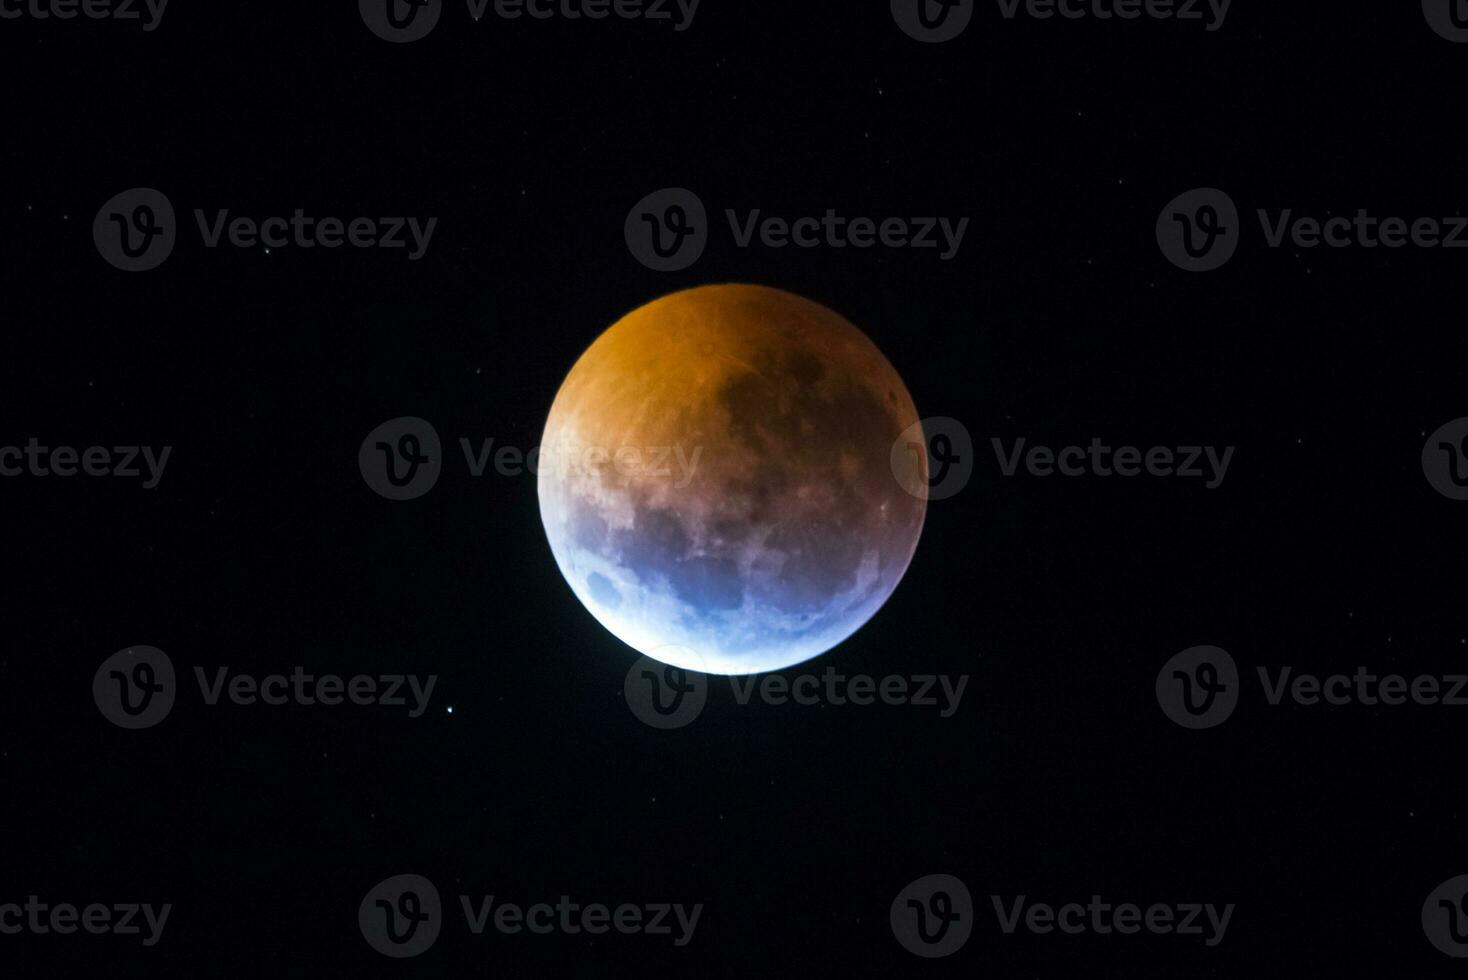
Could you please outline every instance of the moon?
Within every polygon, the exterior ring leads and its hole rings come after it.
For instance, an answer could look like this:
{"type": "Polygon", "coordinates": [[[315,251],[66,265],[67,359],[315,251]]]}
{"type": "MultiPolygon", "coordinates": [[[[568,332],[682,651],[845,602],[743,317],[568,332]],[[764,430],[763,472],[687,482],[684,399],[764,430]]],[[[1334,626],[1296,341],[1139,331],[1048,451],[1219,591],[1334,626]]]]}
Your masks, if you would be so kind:
{"type": "Polygon", "coordinates": [[[541,517],[555,560],[576,597],[607,630],[642,654],[672,666],[713,674],[737,675],[784,669],[824,653],[858,631],[890,597],[913,558],[926,513],[925,487],[929,460],[920,438],[903,451],[898,439],[920,422],[912,398],[894,367],[860,330],[823,305],[778,289],[730,283],[675,292],[632,311],[601,334],[575,363],[555,397],[541,442],[537,486],[541,517]]]}

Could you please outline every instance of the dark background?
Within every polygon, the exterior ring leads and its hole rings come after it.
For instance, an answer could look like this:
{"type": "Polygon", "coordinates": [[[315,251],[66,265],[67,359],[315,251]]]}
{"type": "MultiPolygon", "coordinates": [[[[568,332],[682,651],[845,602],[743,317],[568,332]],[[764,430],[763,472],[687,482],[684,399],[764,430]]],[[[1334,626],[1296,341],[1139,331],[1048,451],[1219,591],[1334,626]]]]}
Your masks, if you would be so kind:
{"type": "Polygon", "coordinates": [[[1427,944],[1417,917],[1428,891],[1468,868],[1462,813],[1463,708],[1267,707],[1253,667],[1418,673],[1464,670],[1465,507],[1435,494],[1418,464],[1425,435],[1465,411],[1462,252],[1264,249],[1254,208],[1429,217],[1462,211],[1468,50],[1435,36],[1413,3],[1345,8],[1236,1],[1219,33],[1195,23],[1002,20],[991,3],[956,41],[922,46],[896,29],[886,5],[704,0],[690,31],[642,21],[473,21],[453,2],[428,39],[391,46],[368,33],[354,6],[174,3],[155,32],[110,21],[0,21],[2,325],[0,444],[174,446],[158,489],[121,479],[3,479],[6,643],[0,644],[0,901],[174,903],[159,946],[117,936],[0,936],[4,975],[293,976],[777,975],[1234,976],[1357,968],[1375,975],[1446,976],[1456,965],[1427,944]],[[719,280],[769,283],[826,303],[866,330],[905,378],[922,414],[961,418],[976,440],[978,473],[963,494],[934,504],[908,577],[870,625],[808,669],[971,676],[957,716],[914,707],[736,706],[722,685],[695,725],[660,733],[630,715],[621,688],[633,655],[576,603],[545,545],[531,477],[468,477],[457,438],[533,447],[561,377],[596,334],[633,307],[675,289],[719,280]],[[647,936],[470,936],[456,915],[458,893],[519,901],[704,903],[692,945],[647,936]],[[1223,945],[1180,936],[1004,936],[995,928],[989,894],[1066,901],[1238,903],[1223,945]],[[438,674],[431,710],[202,706],[191,668],[251,671],[438,674]],[[955,261],[924,251],[733,248],[722,211],[968,218],[972,224],[955,261]],[[437,215],[440,224],[421,262],[394,250],[202,249],[192,208],[246,215],[437,215]],[[1000,478],[988,440],[1238,447],[1226,481],[1000,478]],[[1195,185],[1227,189],[1245,215],[1246,243],[1221,271],[1191,276],[1165,262],[1152,235],[1162,205],[1195,185]],[[374,882],[407,871],[436,881],[451,917],[432,951],[398,963],[369,950],[356,928],[356,905],[374,882]],[[665,185],[694,188],[716,218],[714,242],[691,270],[660,275],[637,264],[621,239],[631,204],[665,185]],[[1204,642],[1228,648],[1247,676],[1244,702],[1222,728],[1184,732],[1158,710],[1153,678],[1173,653],[1204,642]],[[411,504],[378,498],[356,472],[357,445],[374,425],[401,414],[431,419],[450,452],[437,489],[411,504]],[[112,194],[137,185],[166,192],[181,216],[180,245],[160,269],[130,276],[102,262],[91,240],[91,217],[112,194]],[[88,693],[101,660],[133,643],[162,647],[180,670],[181,702],[158,728],[126,733],[102,719],[88,693]],[[943,961],[915,960],[891,936],[887,906],[911,879],[956,874],[975,894],[979,925],[965,949],[943,961]]]}

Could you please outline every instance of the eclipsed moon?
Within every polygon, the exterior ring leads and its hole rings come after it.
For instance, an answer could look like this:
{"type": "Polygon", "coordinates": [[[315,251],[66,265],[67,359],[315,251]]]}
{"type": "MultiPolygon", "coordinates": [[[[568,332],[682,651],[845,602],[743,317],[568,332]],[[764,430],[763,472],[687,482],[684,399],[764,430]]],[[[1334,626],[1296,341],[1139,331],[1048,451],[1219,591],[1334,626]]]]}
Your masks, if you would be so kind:
{"type": "Polygon", "coordinates": [[[553,402],[542,441],[538,485],[541,516],[555,559],[575,595],[605,628],[638,651],[667,664],[708,673],[742,674],[786,668],[825,652],[861,628],[892,594],[914,554],[924,520],[926,501],[903,488],[926,482],[928,459],[920,441],[906,457],[892,447],[919,419],[912,400],[896,370],[862,332],[826,307],[784,291],[752,285],[715,285],[669,294],[628,314],[598,337],[573,366],[553,402]]]}

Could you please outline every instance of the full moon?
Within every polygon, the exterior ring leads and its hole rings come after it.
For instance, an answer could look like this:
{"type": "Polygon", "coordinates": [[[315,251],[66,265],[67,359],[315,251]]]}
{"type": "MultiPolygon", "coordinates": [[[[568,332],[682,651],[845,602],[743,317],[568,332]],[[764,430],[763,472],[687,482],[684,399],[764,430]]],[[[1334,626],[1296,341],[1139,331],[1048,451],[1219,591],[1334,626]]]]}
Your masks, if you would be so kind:
{"type": "Polygon", "coordinates": [[[575,363],[554,399],[542,439],[537,490],[542,520],[557,564],[578,599],[613,635],[654,660],[703,673],[736,675],[783,669],[824,653],[859,630],[891,595],[912,559],[923,524],[926,500],[905,488],[926,485],[928,459],[921,438],[894,450],[900,437],[919,422],[915,406],[895,368],[860,330],[826,307],[781,290],[751,285],[714,285],[673,293],[630,312],[599,336],[575,363]]]}

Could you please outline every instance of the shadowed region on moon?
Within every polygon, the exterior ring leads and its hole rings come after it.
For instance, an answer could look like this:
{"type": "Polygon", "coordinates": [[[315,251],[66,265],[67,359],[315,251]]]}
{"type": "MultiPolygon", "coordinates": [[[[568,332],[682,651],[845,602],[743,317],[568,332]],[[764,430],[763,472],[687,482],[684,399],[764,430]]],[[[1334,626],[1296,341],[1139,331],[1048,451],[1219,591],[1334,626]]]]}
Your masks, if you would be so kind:
{"type": "Polygon", "coordinates": [[[554,400],[542,442],[538,490],[542,518],[557,563],[579,600],[611,633],[654,659],[709,673],[740,674],[785,668],[829,650],[864,624],[891,594],[911,560],[922,526],[926,503],[901,488],[927,479],[927,458],[919,445],[910,456],[911,474],[893,474],[891,450],[899,435],[919,418],[897,371],[859,330],[821,305],[773,288],[720,284],[678,292],[635,310],[603,333],[575,364],[554,400]]]}

